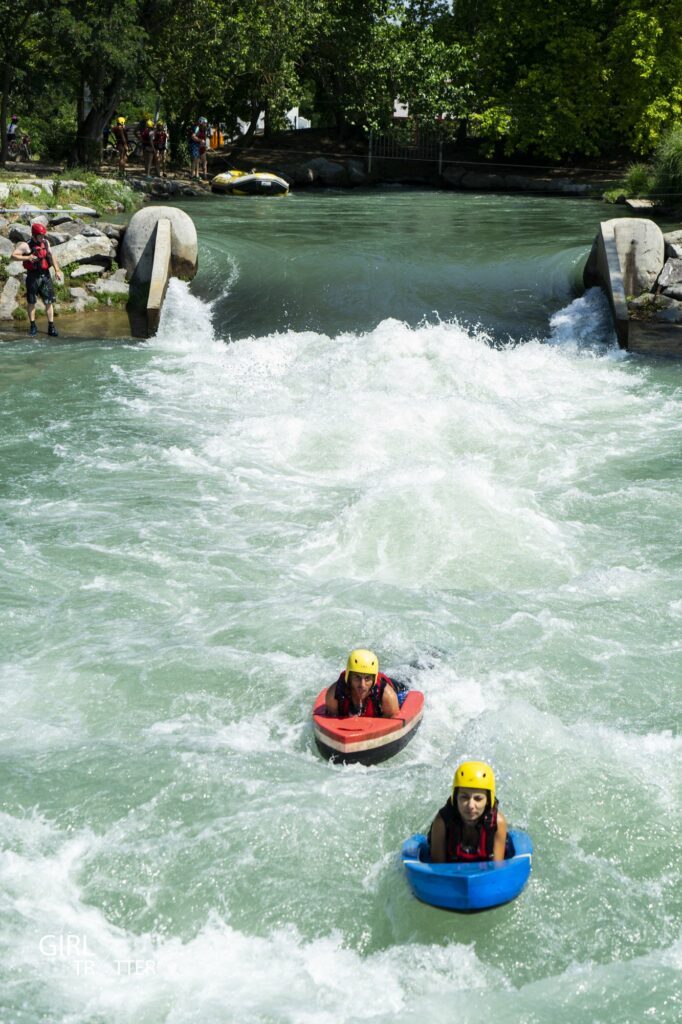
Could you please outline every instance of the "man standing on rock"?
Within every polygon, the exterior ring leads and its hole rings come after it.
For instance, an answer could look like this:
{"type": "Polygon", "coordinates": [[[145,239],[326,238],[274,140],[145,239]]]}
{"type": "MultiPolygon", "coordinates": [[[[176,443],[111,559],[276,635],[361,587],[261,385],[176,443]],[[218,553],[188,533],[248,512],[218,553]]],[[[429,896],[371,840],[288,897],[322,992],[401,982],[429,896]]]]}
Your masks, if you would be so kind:
{"type": "Polygon", "coordinates": [[[39,294],[43,299],[48,320],[48,336],[57,337],[58,333],[54,325],[54,296],[49,268],[54,267],[55,275],[59,280],[62,275],[46,237],[47,231],[42,223],[34,222],[31,227],[31,241],[19,243],[12,254],[12,260],[21,260],[26,271],[26,282],[27,304],[29,319],[29,335],[34,336],[38,333],[35,319],[37,298],[39,294]]]}

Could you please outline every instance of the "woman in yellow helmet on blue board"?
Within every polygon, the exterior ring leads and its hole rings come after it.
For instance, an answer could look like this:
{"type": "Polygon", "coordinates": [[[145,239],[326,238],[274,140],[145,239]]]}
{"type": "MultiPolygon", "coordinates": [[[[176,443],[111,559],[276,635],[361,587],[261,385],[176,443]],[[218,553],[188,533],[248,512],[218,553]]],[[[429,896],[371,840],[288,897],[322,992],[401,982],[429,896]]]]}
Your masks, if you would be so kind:
{"type": "Polygon", "coordinates": [[[480,761],[466,761],[459,765],[454,775],[452,794],[433,822],[429,836],[432,863],[466,862],[471,861],[504,861],[507,836],[507,821],[498,806],[494,773],[490,765],[480,761]]]}
{"type": "Polygon", "coordinates": [[[397,692],[400,687],[401,693],[404,688],[379,671],[378,657],[372,651],[360,648],[352,650],[348,657],[346,668],[335,682],[327,689],[325,703],[327,714],[340,717],[355,716],[380,717],[393,717],[399,714],[400,706],[397,692]]]}

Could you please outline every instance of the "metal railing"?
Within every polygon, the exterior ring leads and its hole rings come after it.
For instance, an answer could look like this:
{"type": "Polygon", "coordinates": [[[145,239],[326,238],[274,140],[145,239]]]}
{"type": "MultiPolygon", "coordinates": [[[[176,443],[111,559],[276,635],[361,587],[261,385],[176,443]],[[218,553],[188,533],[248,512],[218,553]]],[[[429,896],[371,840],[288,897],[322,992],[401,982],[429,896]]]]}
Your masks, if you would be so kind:
{"type": "Polygon", "coordinates": [[[394,160],[436,163],[440,175],[443,164],[443,141],[441,135],[416,128],[411,133],[403,129],[378,133],[370,130],[368,145],[368,173],[372,172],[374,163],[380,160],[394,160]]]}

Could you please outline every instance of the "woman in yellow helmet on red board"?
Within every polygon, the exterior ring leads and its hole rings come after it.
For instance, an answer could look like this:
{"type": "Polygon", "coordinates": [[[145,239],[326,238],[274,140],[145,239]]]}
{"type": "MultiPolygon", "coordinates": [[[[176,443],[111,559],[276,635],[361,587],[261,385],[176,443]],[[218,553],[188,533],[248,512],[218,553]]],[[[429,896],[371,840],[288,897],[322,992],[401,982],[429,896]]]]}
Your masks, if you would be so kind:
{"type": "Polygon", "coordinates": [[[489,765],[480,761],[468,761],[459,765],[454,775],[452,794],[433,822],[429,836],[431,862],[504,861],[507,836],[507,822],[497,804],[494,772],[489,765]]]}
{"type": "Polygon", "coordinates": [[[399,714],[400,706],[397,693],[398,686],[390,678],[379,671],[378,657],[372,651],[365,649],[353,649],[348,658],[346,668],[335,682],[327,689],[325,703],[327,714],[340,717],[354,716],[383,717],[393,717],[399,714]]]}

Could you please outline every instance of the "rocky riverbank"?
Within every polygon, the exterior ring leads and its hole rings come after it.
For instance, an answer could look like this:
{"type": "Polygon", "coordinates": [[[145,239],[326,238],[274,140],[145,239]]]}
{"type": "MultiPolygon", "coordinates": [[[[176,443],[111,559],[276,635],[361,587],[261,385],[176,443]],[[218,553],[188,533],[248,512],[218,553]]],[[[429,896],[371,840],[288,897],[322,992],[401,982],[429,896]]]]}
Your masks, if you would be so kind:
{"type": "Polygon", "coordinates": [[[21,222],[0,221],[0,320],[27,320],[25,293],[26,272],[21,262],[9,259],[18,242],[27,241],[31,238],[31,223],[38,221],[46,226],[48,240],[64,277],[63,283],[58,283],[53,276],[56,313],[72,313],[127,302],[129,287],[126,281],[126,272],[118,267],[117,257],[124,232],[123,226],[101,222],[96,226],[72,214],[39,215],[24,214],[21,222]]]}
{"type": "Polygon", "coordinates": [[[31,223],[38,221],[47,228],[47,237],[64,277],[61,283],[54,280],[55,310],[58,314],[88,312],[125,304],[128,297],[126,274],[118,265],[119,248],[125,231],[124,225],[94,219],[103,208],[119,214],[132,205],[132,191],[127,185],[115,179],[98,178],[89,181],[56,177],[0,181],[0,200],[5,212],[0,218],[0,321],[27,321],[25,282],[26,273],[21,262],[10,259],[17,243],[31,239],[31,223]]]}

